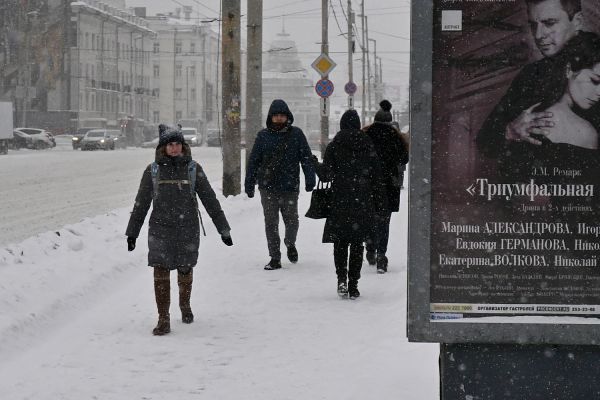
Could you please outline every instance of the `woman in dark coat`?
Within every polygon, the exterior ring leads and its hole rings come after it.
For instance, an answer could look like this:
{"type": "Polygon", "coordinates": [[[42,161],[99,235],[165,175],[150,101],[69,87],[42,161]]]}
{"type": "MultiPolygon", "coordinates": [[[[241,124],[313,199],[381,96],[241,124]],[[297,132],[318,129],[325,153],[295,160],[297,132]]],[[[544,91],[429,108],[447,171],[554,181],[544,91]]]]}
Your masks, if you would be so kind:
{"type": "Polygon", "coordinates": [[[386,255],[389,236],[389,226],[392,212],[399,212],[399,207],[401,186],[399,170],[399,165],[408,163],[408,145],[392,124],[391,103],[384,99],[380,104],[381,109],[376,113],[373,124],[363,129],[373,142],[380,162],[386,195],[387,207],[383,209],[378,210],[375,234],[367,245],[367,259],[370,265],[377,263],[377,273],[387,273],[388,259],[386,255]]]}
{"type": "Polygon", "coordinates": [[[151,203],[153,208],[149,221],[148,246],[148,265],[154,268],[154,281],[155,295],[159,318],[157,326],[153,330],[153,335],[163,335],[170,332],[170,270],[178,270],[179,302],[183,323],[193,323],[193,315],[190,304],[193,275],[193,267],[197,264],[200,234],[199,227],[199,210],[196,196],[197,194],[221,236],[223,242],[229,246],[233,245],[230,233],[230,227],[218,201],[201,166],[192,160],[190,147],[185,141],[181,131],[161,125],[159,129],[159,143],[156,150],[155,163],[150,164],[144,171],[126,232],[129,252],[133,250],[138,236],[151,203]],[[195,188],[189,188],[193,181],[195,188]]]}
{"type": "Polygon", "coordinates": [[[378,207],[383,207],[382,185],[378,159],[371,139],[360,130],[360,118],[355,110],[348,110],[343,114],[340,124],[340,130],[326,149],[323,163],[317,166],[317,173],[321,181],[332,182],[332,207],[331,214],[326,220],[322,242],[334,244],[334,260],[338,282],[338,294],[343,297],[348,296],[353,299],[361,295],[357,287],[363,259],[363,244],[372,233],[375,212],[378,207]]]}

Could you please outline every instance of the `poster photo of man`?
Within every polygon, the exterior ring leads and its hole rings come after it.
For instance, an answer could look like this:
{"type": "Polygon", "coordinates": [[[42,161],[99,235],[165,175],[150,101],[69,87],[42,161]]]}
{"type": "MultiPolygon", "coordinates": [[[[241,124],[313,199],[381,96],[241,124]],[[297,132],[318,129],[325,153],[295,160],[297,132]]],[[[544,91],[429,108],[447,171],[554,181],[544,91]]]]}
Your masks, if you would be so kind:
{"type": "Polygon", "coordinates": [[[435,0],[434,5],[432,162],[432,191],[430,311],[432,321],[450,322],[473,317],[500,316],[513,323],[518,315],[600,317],[600,149],[600,3],[594,0],[435,0]]]}

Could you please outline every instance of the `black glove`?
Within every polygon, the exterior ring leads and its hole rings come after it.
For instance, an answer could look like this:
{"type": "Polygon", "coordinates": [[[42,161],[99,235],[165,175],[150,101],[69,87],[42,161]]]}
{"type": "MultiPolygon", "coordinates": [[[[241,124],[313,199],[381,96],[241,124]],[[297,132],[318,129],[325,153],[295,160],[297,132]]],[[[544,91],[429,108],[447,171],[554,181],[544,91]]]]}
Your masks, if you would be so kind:
{"type": "Polygon", "coordinates": [[[246,193],[249,198],[253,198],[254,196],[254,191],[246,191],[246,193]]]}
{"type": "Polygon", "coordinates": [[[128,237],[127,239],[128,251],[130,251],[130,252],[134,250],[136,246],[136,238],[132,237],[128,237]]]}
{"type": "Polygon", "coordinates": [[[306,186],[305,188],[306,192],[311,192],[314,188],[314,186],[306,186]]]}
{"type": "Polygon", "coordinates": [[[318,165],[319,163],[318,157],[314,155],[312,155],[312,160],[315,165],[318,165]]]}
{"type": "Polygon", "coordinates": [[[228,246],[233,246],[233,242],[231,237],[230,235],[224,236],[226,235],[222,235],[221,238],[224,244],[226,244],[228,246]]]}

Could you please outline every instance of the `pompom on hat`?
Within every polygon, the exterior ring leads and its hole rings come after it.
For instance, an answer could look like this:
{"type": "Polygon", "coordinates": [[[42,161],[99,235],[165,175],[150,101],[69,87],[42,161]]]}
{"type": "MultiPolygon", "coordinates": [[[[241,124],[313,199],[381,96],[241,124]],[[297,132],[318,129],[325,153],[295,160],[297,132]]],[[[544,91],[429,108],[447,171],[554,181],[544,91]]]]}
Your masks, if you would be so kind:
{"type": "Polygon", "coordinates": [[[163,146],[167,145],[169,143],[173,142],[177,142],[183,144],[185,143],[185,140],[182,131],[176,128],[173,128],[163,124],[159,124],[159,142],[157,148],[163,146]]]}
{"type": "Polygon", "coordinates": [[[380,107],[380,108],[375,115],[374,120],[375,122],[390,123],[391,123],[393,119],[392,115],[390,111],[392,107],[392,104],[387,100],[383,100],[379,103],[380,107]]]}

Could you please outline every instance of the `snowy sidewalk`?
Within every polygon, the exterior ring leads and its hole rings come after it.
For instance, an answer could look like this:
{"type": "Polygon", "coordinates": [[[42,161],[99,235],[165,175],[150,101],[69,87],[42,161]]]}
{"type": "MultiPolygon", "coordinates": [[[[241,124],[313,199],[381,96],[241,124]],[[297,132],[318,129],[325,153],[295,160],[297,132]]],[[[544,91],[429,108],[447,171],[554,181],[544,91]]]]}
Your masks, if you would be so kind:
{"type": "MultiPolygon", "coordinates": [[[[151,269],[146,266],[146,224],[135,251],[128,254],[123,234],[130,209],[123,209],[60,229],[60,235],[50,232],[0,250],[0,375],[0,392],[5,399],[244,399],[248,400],[315,399],[438,399],[437,344],[409,344],[405,336],[406,300],[406,191],[402,194],[403,210],[392,218],[388,273],[380,276],[365,261],[359,287],[362,297],[355,301],[337,299],[332,245],[321,244],[323,222],[301,218],[298,245],[300,261],[293,266],[284,258],[282,271],[263,271],[263,266],[268,260],[260,200],[243,197],[220,199],[232,226],[234,247],[226,248],[204,212],[208,236],[201,239],[199,264],[195,270],[192,306],[197,320],[192,325],[182,325],[177,304],[175,273],[172,277],[172,333],[165,337],[153,337],[150,332],[156,321],[151,269]]],[[[300,198],[300,214],[305,213],[310,196],[303,192],[300,198]]]]}

